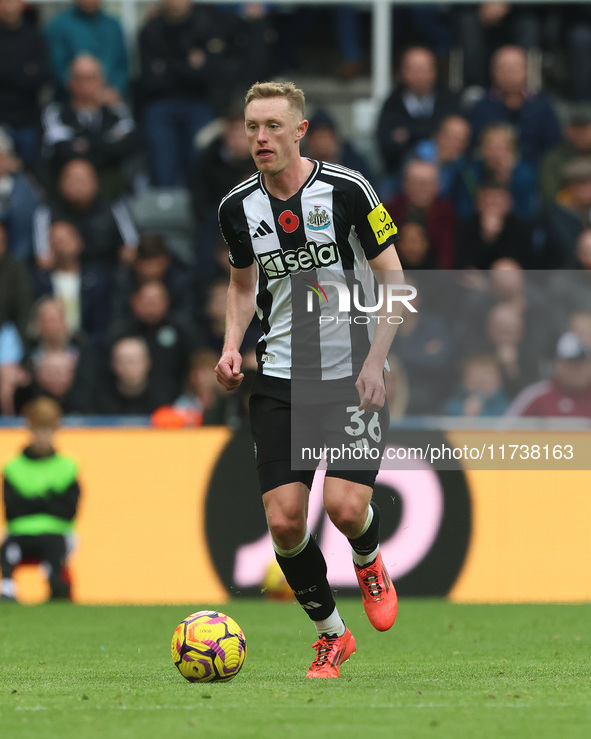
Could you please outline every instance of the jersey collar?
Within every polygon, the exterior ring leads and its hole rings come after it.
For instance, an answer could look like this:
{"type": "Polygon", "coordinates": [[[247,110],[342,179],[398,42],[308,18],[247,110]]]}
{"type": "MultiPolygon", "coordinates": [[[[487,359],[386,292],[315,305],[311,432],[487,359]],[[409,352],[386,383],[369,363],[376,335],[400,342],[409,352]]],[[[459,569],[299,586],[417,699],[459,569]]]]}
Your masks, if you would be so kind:
{"type": "MultiPolygon", "coordinates": [[[[307,158],[309,161],[313,162],[314,166],[312,171],[304,183],[297,192],[286,201],[287,202],[293,198],[298,196],[314,182],[321,168],[321,162],[307,158]]],[[[277,198],[269,193],[264,183],[263,174],[259,172],[258,178],[259,186],[263,193],[270,199],[277,200],[277,198]]]]}

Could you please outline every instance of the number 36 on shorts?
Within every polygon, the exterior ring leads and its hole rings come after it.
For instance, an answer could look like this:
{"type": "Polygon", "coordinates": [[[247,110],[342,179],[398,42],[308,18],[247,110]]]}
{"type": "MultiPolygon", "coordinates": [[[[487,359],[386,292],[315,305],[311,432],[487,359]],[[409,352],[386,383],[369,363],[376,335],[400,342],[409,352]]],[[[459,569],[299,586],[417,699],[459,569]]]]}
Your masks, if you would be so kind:
{"type": "Polygon", "coordinates": [[[380,443],[382,436],[382,431],[378,412],[373,412],[367,424],[364,418],[368,412],[359,409],[355,406],[348,406],[345,411],[350,417],[350,423],[344,427],[345,432],[350,436],[355,437],[359,437],[366,431],[372,440],[376,443],[380,443]]]}

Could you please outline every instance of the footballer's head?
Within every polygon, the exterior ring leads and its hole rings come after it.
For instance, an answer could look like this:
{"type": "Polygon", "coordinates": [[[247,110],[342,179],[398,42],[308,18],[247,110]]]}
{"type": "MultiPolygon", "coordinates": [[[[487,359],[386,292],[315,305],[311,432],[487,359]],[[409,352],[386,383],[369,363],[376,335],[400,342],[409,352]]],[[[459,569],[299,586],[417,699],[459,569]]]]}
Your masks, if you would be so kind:
{"type": "Polygon", "coordinates": [[[287,169],[299,154],[299,145],[308,128],[308,123],[304,118],[304,93],[292,83],[265,82],[252,85],[245,98],[245,122],[247,138],[250,152],[259,170],[268,175],[276,175],[287,169]]]}
{"type": "Polygon", "coordinates": [[[303,91],[295,86],[293,82],[269,82],[258,82],[252,85],[248,91],[245,98],[245,111],[251,102],[255,100],[275,98],[284,98],[295,119],[298,121],[304,119],[305,103],[305,96],[303,91]]]}

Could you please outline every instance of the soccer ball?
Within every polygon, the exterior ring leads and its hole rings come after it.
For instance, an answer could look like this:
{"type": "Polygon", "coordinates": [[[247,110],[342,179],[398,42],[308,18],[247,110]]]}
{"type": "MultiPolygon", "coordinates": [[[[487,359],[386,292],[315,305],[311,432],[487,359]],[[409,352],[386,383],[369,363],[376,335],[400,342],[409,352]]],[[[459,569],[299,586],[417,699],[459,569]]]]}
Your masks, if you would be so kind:
{"type": "Polygon", "coordinates": [[[243,632],[233,619],[218,611],[200,611],[189,616],[180,623],[173,634],[171,645],[172,659],[182,676],[190,682],[227,682],[237,675],[244,663],[246,655],[246,642],[243,632]]]}

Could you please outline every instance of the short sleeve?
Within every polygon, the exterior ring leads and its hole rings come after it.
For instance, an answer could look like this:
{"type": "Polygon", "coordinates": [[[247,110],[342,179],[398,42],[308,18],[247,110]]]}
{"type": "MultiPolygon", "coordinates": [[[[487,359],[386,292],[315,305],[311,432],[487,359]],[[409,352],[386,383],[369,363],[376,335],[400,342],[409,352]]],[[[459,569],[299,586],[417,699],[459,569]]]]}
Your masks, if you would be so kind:
{"type": "Polygon", "coordinates": [[[368,260],[375,258],[398,239],[397,228],[388,212],[380,200],[377,194],[368,181],[363,178],[359,177],[352,192],[352,221],[364,252],[368,260]]]}
{"type": "Polygon", "coordinates": [[[225,241],[229,248],[229,261],[232,266],[238,269],[247,268],[253,264],[254,258],[252,247],[244,242],[240,239],[239,230],[234,223],[230,210],[230,205],[226,202],[222,202],[218,212],[220,230],[225,241]]]}

